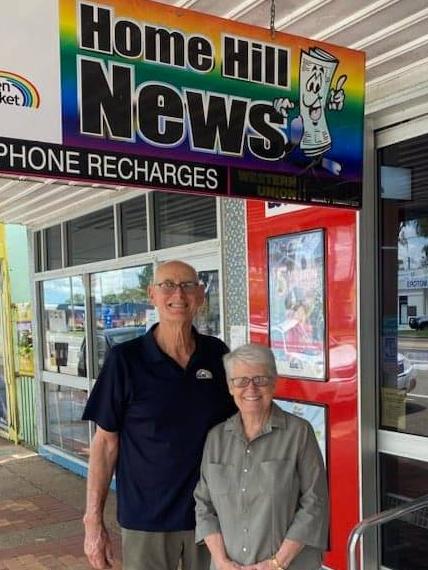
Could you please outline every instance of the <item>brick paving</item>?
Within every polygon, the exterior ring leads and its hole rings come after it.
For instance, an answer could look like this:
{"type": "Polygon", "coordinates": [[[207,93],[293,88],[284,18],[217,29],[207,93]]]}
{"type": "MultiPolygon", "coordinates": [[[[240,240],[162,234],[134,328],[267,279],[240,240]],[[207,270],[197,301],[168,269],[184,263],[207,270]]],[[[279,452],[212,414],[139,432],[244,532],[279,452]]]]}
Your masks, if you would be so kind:
{"type": "Polygon", "coordinates": [[[34,528],[38,525],[45,525],[54,524],[71,520],[80,519],[81,515],[79,511],[60,501],[48,495],[38,495],[38,496],[22,499],[8,499],[0,502],[0,528],[2,532],[34,528]]]}
{"type": "MultiPolygon", "coordinates": [[[[0,570],[62,570],[66,569],[70,570],[86,570],[90,568],[82,551],[82,535],[78,535],[56,541],[49,541],[3,550],[0,553],[0,570]]],[[[120,570],[121,566],[119,562],[116,562],[113,568],[116,570],[120,570]]],[[[119,548],[119,544],[116,540],[116,548],[119,548]]]]}
{"type": "MultiPolygon", "coordinates": [[[[33,452],[20,446],[15,446],[0,437],[0,570],[89,570],[89,566],[83,553],[83,527],[81,522],[85,500],[85,480],[70,472],[43,459],[33,452]]],[[[115,521],[115,497],[112,492],[107,500],[105,521],[112,537],[115,553],[115,561],[114,570],[120,570],[120,536],[118,527],[115,521]]]]}

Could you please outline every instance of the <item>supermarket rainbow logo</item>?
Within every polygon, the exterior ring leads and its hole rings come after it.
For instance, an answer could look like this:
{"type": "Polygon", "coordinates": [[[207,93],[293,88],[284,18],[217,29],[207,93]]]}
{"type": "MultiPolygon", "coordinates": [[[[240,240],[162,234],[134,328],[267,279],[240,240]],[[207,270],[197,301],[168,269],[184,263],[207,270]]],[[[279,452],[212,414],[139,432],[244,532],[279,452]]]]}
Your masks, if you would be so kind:
{"type": "Polygon", "coordinates": [[[0,107],[3,105],[21,107],[39,108],[40,104],[40,96],[38,91],[34,84],[24,77],[15,73],[3,70],[0,70],[0,107]]]}

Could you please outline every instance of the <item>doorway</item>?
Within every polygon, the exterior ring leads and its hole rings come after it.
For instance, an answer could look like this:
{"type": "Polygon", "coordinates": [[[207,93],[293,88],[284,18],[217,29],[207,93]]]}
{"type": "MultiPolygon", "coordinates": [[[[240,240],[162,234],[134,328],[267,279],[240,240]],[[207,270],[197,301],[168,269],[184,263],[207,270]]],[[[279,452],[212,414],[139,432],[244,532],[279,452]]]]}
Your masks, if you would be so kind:
{"type": "MultiPolygon", "coordinates": [[[[377,137],[379,236],[379,402],[378,447],[380,506],[382,510],[400,505],[427,493],[428,467],[428,213],[428,167],[425,159],[428,149],[428,119],[420,120],[383,131],[377,137]]],[[[392,521],[383,527],[381,538],[381,567],[395,570],[416,570],[426,568],[428,546],[425,539],[428,526],[428,512],[419,511],[404,519],[392,521]]]]}

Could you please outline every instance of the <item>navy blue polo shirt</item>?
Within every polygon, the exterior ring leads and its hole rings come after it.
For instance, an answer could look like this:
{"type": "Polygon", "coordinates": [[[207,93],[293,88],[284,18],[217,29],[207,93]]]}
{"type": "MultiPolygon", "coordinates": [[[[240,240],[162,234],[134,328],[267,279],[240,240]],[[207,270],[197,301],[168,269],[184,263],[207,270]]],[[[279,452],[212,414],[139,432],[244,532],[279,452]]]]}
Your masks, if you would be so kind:
{"type": "Polygon", "coordinates": [[[237,411],[228,390],[221,356],[228,351],[226,345],[217,338],[199,334],[194,330],[196,349],[185,370],[156,346],[152,328],[147,334],[112,348],[88,400],[83,416],[84,420],[92,420],[105,430],[119,433],[119,452],[116,470],[118,521],[121,526],[128,529],[150,531],[178,531],[195,529],[193,490],[199,478],[199,470],[205,438],[210,428],[237,411]]]}

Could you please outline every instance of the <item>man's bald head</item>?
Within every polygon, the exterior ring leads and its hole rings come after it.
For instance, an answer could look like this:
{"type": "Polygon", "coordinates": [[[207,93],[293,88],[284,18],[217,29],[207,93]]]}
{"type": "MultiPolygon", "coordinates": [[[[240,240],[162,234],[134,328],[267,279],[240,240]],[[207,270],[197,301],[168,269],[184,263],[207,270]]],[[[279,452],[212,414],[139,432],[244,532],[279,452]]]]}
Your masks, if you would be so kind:
{"type": "Polygon", "coordinates": [[[161,263],[156,269],[154,276],[154,284],[162,281],[167,277],[165,276],[173,275],[177,273],[184,274],[189,277],[181,280],[191,280],[197,282],[199,280],[197,272],[193,266],[182,261],[178,260],[172,260],[161,263]]]}

